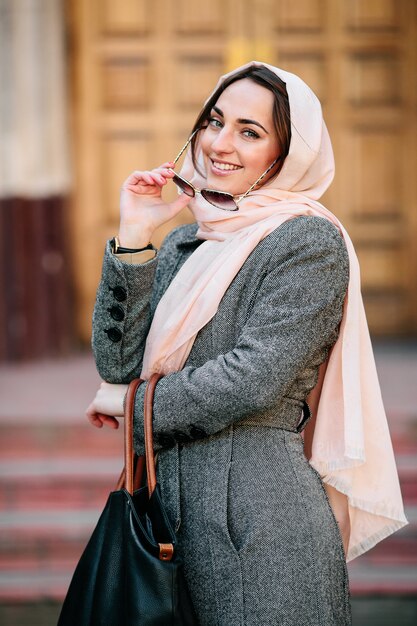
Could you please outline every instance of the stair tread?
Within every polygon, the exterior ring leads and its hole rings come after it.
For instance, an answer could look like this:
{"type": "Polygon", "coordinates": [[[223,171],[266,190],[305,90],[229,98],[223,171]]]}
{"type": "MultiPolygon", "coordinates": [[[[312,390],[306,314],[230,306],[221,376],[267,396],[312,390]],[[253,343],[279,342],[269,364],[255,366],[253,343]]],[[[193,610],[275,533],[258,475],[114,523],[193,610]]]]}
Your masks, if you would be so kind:
{"type": "Polygon", "coordinates": [[[5,531],[9,530],[32,529],[32,530],[50,532],[51,528],[61,529],[78,527],[89,526],[98,520],[101,510],[95,508],[78,510],[71,509],[63,510],[50,510],[46,509],[38,510],[31,510],[22,514],[22,511],[6,511],[1,513],[0,520],[0,530],[5,531]]]}
{"type": "MultiPolygon", "coordinates": [[[[46,598],[61,601],[67,590],[75,565],[99,518],[108,494],[115,484],[123,463],[123,431],[96,430],[87,422],[84,412],[100,384],[91,354],[74,358],[0,369],[0,518],[0,599],[25,601],[46,598]],[[29,392],[22,395],[22,379],[29,380],[29,392]]],[[[348,564],[350,588],[353,596],[417,594],[417,552],[413,547],[417,533],[417,402],[415,381],[417,373],[415,351],[393,353],[383,348],[376,355],[382,392],[406,506],[406,514],[409,524],[361,557],[348,564]]]]}
{"type": "Polygon", "coordinates": [[[396,564],[392,563],[372,565],[368,563],[357,563],[355,567],[354,562],[348,565],[349,581],[350,590],[353,595],[364,595],[372,593],[385,593],[389,594],[404,593],[417,593],[417,563],[402,563],[396,564]]]}
{"type": "Polygon", "coordinates": [[[8,572],[4,573],[0,572],[0,599],[4,601],[28,601],[32,600],[39,601],[40,598],[45,598],[63,601],[67,590],[72,576],[73,570],[56,571],[57,570],[43,571],[38,571],[34,572],[8,572]]]}
{"type": "MultiPolygon", "coordinates": [[[[52,567],[27,571],[14,571],[0,572],[0,599],[24,599],[46,597],[59,599],[64,597],[70,581],[74,567],[52,567]]],[[[352,596],[365,595],[373,593],[396,594],[415,594],[417,590],[417,565],[403,565],[395,566],[391,565],[383,568],[364,567],[358,568],[348,567],[350,588],[352,596]]]]}
{"type": "Polygon", "coordinates": [[[0,461],[0,481],[5,479],[14,480],[25,478],[46,476],[57,477],[64,475],[73,476],[84,476],[87,478],[93,474],[103,475],[107,475],[120,473],[123,463],[123,458],[121,454],[120,456],[111,458],[93,457],[74,457],[44,458],[25,460],[27,459],[11,459],[0,461]]]}

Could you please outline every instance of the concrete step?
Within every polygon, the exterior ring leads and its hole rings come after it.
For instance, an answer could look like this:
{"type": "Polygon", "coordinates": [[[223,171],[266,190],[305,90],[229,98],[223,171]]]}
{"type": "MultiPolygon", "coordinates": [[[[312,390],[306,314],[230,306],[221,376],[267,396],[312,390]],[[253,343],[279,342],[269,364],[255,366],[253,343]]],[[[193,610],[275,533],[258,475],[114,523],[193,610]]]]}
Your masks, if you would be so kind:
{"type": "Polygon", "coordinates": [[[397,596],[409,595],[412,596],[417,596],[417,562],[410,564],[401,563],[396,565],[392,564],[383,567],[379,564],[374,566],[364,564],[363,562],[355,565],[353,561],[349,568],[349,578],[350,588],[352,596],[370,596],[374,595],[397,596]]]}
{"type": "Polygon", "coordinates": [[[62,602],[68,588],[72,574],[72,570],[68,567],[62,570],[52,567],[45,570],[39,569],[35,571],[0,572],[0,602],[5,604],[11,602],[17,601],[22,602],[34,601],[53,600],[62,602]]]}
{"type": "Polygon", "coordinates": [[[104,507],[104,501],[101,508],[95,508],[75,510],[66,510],[46,509],[15,513],[2,513],[0,523],[0,570],[6,577],[3,583],[3,594],[7,583],[7,573],[13,573],[13,577],[19,574],[31,576],[40,570],[45,573],[58,570],[70,573],[74,568],[83,551],[104,507]]]}
{"type": "Polygon", "coordinates": [[[10,419],[3,418],[0,422],[0,460],[14,459],[29,460],[72,457],[85,455],[87,458],[91,456],[105,458],[119,454],[123,455],[123,429],[113,430],[106,428],[98,429],[91,426],[85,418],[77,416],[70,421],[69,419],[63,422],[56,420],[52,422],[48,420],[43,421],[37,420],[33,422],[21,420],[17,423],[10,419]]]}
{"type": "Polygon", "coordinates": [[[78,509],[58,510],[54,508],[31,509],[24,511],[16,511],[2,512],[0,518],[0,602],[27,601],[42,599],[63,600],[73,572],[103,509],[109,491],[108,489],[99,507],[78,509]]]}
{"type": "Polygon", "coordinates": [[[0,603],[0,624],[3,626],[56,626],[61,608],[62,600],[52,600],[40,598],[24,601],[18,599],[0,603]]]}
{"type": "MultiPolygon", "coordinates": [[[[373,596],[369,597],[357,596],[352,599],[352,626],[414,626],[417,622],[417,600],[411,596],[386,597],[382,596],[373,596]]],[[[18,600],[0,604],[0,625],[5,626],[56,626],[61,606],[61,601],[40,598],[32,601],[28,600],[24,602],[18,600]]]]}
{"type": "MultiPolygon", "coordinates": [[[[2,513],[0,523],[0,600],[30,599],[36,598],[40,593],[43,598],[61,598],[64,594],[76,564],[99,518],[104,502],[102,507],[79,510],[64,510],[46,509],[24,512],[2,513]]],[[[417,532],[417,507],[405,511],[411,524],[388,539],[384,543],[392,543],[392,550],[387,553],[381,548],[382,544],[348,564],[350,584],[352,595],[380,594],[391,595],[417,594],[417,554],[415,548],[417,532]]]]}
{"type": "MultiPolygon", "coordinates": [[[[46,615],[47,607],[57,607],[64,596],[76,564],[104,506],[108,494],[114,487],[123,464],[123,430],[96,429],[88,425],[83,413],[100,383],[90,356],[77,358],[73,360],[15,367],[0,371],[0,546],[0,623],[5,626],[29,624],[35,626],[34,607],[39,605],[40,615],[46,615]],[[14,612],[22,620],[8,624],[6,617],[14,612]],[[28,616],[19,613],[22,604],[28,605],[28,616]]],[[[417,373],[415,355],[401,355],[401,362],[381,353],[380,374],[382,393],[389,392],[384,399],[399,471],[409,525],[348,565],[354,606],[366,606],[361,602],[371,598],[396,599],[417,597],[417,421],[415,383],[417,373]]],[[[390,622],[381,620],[377,626],[394,623],[403,626],[401,621],[390,622]]],[[[375,624],[369,620],[362,623],[367,626],[375,624]]],[[[42,626],[49,624],[45,616],[42,626]]]]}
{"type": "MultiPolygon", "coordinates": [[[[107,458],[86,456],[83,448],[82,455],[45,458],[10,458],[0,461],[0,595],[1,601],[33,600],[37,597],[56,599],[63,597],[74,569],[104,506],[109,492],[114,489],[123,463],[121,455],[107,458]]],[[[417,593],[417,502],[414,498],[417,479],[416,457],[408,455],[400,455],[397,460],[402,480],[409,481],[410,487],[406,514],[410,524],[349,565],[352,595],[383,593],[392,595],[417,593]]]]}
{"type": "Polygon", "coordinates": [[[105,505],[109,492],[114,489],[123,466],[123,453],[119,444],[119,455],[109,457],[94,457],[81,445],[82,456],[70,456],[43,458],[11,458],[0,461],[0,601],[30,601],[44,598],[63,599],[73,571],[105,505]]]}
{"type": "MultiPolygon", "coordinates": [[[[13,568],[0,572],[0,602],[8,602],[16,599],[27,601],[33,599],[63,599],[69,584],[75,566],[69,561],[62,560],[58,563],[49,562],[44,565],[39,562],[31,562],[23,569],[13,568]]],[[[352,597],[359,597],[381,595],[386,597],[407,596],[417,597],[417,563],[380,566],[355,566],[352,562],[349,566],[349,580],[352,597]]]]}
{"type": "Polygon", "coordinates": [[[395,454],[402,494],[404,502],[411,503],[417,503],[417,444],[412,448],[410,444],[409,448],[410,452],[404,454],[400,449],[395,448],[397,454],[395,454]]]}
{"type": "Polygon", "coordinates": [[[122,456],[118,458],[89,458],[79,457],[55,459],[17,460],[0,461],[0,512],[14,512],[17,516],[20,512],[31,511],[42,507],[60,509],[91,507],[97,506],[102,503],[109,491],[115,487],[123,466],[122,456]]]}
{"type": "MultiPolygon", "coordinates": [[[[0,603],[19,599],[24,601],[40,599],[48,599],[63,600],[76,564],[69,559],[65,561],[62,557],[58,563],[49,563],[44,565],[40,562],[29,561],[23,569],[11,568],[0,572],[0,603]]],[[[409,596],[417,597],[417,564],[402,564],[396,565],[370,567],[349,567],[349,583],[352,597],[359,597],[381,595],[386,597],[409,596]]]]}

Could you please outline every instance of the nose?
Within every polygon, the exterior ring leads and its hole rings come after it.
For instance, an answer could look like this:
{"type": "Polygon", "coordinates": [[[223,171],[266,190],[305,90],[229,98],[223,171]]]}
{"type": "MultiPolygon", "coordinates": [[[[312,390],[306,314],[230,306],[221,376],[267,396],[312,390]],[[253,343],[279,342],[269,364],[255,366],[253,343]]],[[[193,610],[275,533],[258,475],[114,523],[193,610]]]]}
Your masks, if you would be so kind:
{"type": "Polygon", "coordinates": [[[234,150],[233,139],[232,132],[224,127],[216,134],[214,139],[211,144],[211,148],[216,154],[227,153],[229,154],[235,151],[234,150]]]}

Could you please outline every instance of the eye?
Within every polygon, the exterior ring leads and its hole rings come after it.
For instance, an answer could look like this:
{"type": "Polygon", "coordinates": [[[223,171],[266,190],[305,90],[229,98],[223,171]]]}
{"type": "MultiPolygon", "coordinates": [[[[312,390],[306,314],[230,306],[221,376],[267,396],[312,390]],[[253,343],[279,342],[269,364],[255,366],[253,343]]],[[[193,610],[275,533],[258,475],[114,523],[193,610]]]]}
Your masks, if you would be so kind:
{"type": "Polygon", "coordinates": [[[256,139],[260,137],[258,133],[250,129],[246,129],[242,131],[245,136],[252,139],[256,139]]]}
{"type": "Polygon", "coordinates": [[[220,128],[222,127],[222,123],[219,119],[212,117],[210,117],[208,121],[208,124],[213,127],[216,128],[220,128]]]}

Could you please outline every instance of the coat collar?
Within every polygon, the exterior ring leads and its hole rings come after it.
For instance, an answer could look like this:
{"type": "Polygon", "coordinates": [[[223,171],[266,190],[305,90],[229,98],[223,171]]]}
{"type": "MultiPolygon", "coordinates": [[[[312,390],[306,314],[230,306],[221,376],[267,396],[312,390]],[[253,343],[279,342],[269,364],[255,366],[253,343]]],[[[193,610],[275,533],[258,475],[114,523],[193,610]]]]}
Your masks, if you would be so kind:
{"type": "Polygon", "coordinates": [[[177,247],[180,249],[184,249],[197,248],[204,241],[195,237],[196,233],[198,229],[198,223],[191,223],[193,224],[188,224],[183,228],[182,232],[182,236],[181,240],[177,242],[177,247]]]}

